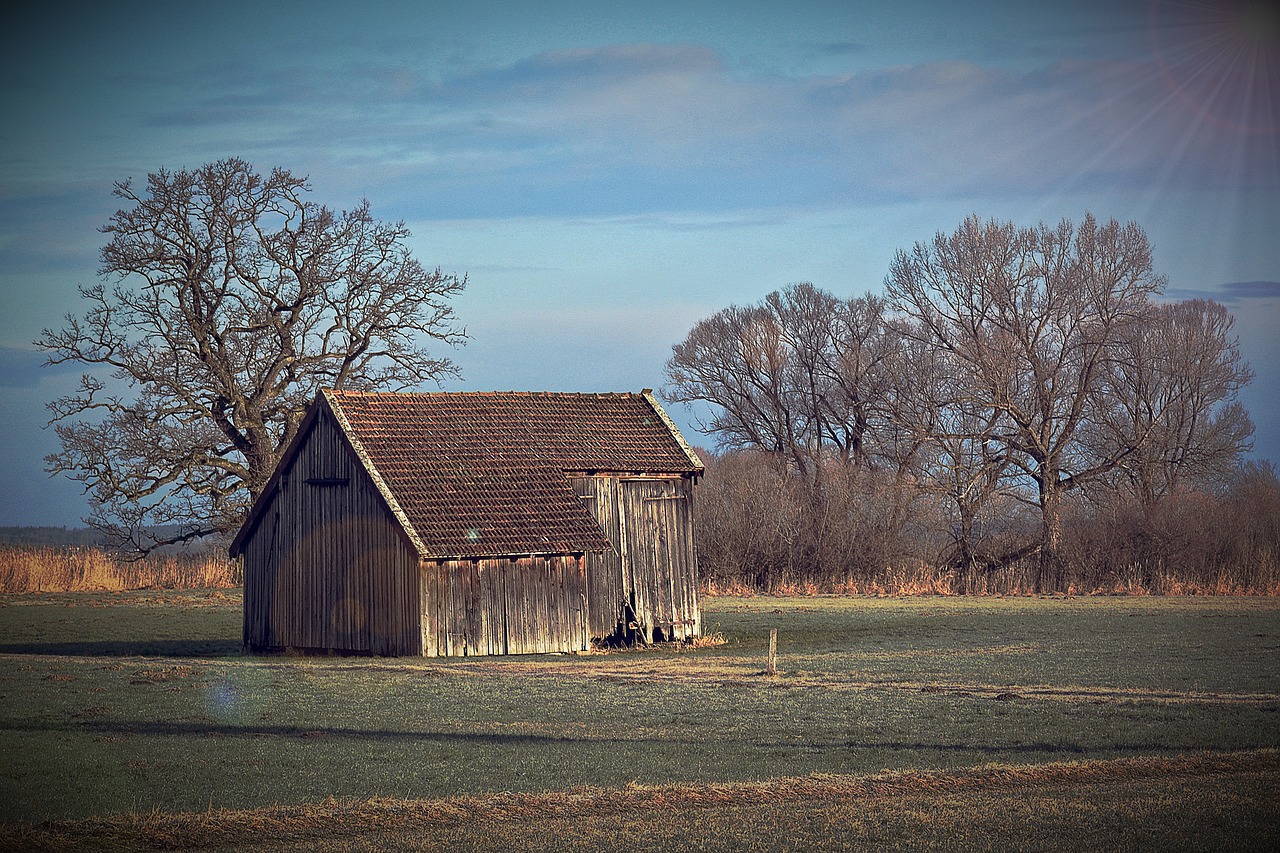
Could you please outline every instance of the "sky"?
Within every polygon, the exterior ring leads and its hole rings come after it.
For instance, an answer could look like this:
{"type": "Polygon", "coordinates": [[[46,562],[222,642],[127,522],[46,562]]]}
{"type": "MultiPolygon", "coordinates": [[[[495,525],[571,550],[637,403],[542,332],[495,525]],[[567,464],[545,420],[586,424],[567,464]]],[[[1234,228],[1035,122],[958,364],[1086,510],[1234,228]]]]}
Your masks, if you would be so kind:
{"type": "MultiPolygon", "coordinates": [[[[0,493],[0,525],[77,525],[88,509],[76,483],[44,474],[42,458],[57,446],[44,403],[72,390],[76,371],[46,367],[31,341],[82,309],[77,287],[95,284],[114,182],[237,156],[265,171],[276,165],[310,178],[312,200],[345,210],[368,198],[375,217],[407,223],[417,259],[470,279],[454,307],[471,340],[450,354],[464,375],[447,390],[635,391],[662,386],[665,361],[695,322],[729,305],[750,303],[804,280],[842,296],[881,292],[894,252],[953,229],[969,214],[1030,225],[1094,217],[1138,222],[1149,236],[1170,300],[1207,296],[1228,306],[1255,378],[1242,397],[1257,426],[1254,457],[1280,461],[1280,18],[1273,3],[1154,0],[943,2],[665,2],[265,2],[81,4],[55,1],[9,15],[0,40],[0,459],[9,478],[0,493]]],[[[714,443],[694,430],[692,413],[672,405],[671,414],[693,444],[714,443]]]]}

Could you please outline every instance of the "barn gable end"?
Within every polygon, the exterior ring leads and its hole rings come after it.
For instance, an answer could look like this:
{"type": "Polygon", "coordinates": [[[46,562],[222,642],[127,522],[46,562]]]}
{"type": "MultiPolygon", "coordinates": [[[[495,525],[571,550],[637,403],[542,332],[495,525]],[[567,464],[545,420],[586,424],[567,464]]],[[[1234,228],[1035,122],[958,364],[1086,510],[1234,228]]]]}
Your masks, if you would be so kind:
{"type": "Polygon", "coordinates": [[[327,407],[315,407],[232,547],[233,555],[242,553],[245,565],[244,645],[251,651],[300,650],[396,655],[421,654],[418,554],[327,407]]]}
{"type": "Polygon", "coordinates": [[[588,648],[591,641],[608,637],[647,642],[691,638],[700,634],[692,528],[692,487],[703,467],[649,391],[637,394],[385,394],[322,392],[231,547],[245,561],[245,646],[253,651],[291,648],[378,654],[472,655],[570,651],[588,648]]]}

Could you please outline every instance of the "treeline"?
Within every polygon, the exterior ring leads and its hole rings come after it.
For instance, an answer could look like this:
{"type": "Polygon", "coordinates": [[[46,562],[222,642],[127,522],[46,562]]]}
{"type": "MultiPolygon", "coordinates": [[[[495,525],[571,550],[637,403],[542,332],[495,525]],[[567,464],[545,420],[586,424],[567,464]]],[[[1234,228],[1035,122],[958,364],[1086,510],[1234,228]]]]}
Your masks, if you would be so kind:
{"type": "MultiPolygon", "coordinates": [[[[112,543],[110,537],[101,530],[90,527],[73,528],[48,526],[0,526],[0,546],[9,545],[37,548],[41,547],[56,548],[109,548],[112,543]]],[[[203,554],[225,551],[227,540],[223,537],[192,541],[160,546],[151,550],[159,555],[203,554]]],[[[144,527],[139,534],[149,536],[152,541],[160,541],[164,538],[178,538],[182,528],[175,526],[144,527]]]]}
{"type": "Polygon", "coordinates": [[[772,455],[749,449],[715,453],[698,449],[709,467],[697,491],[696,538],[703,585],[711,592],[1018,594],[1055,591],[1076,594],[1280,594],[1280,483],[1270,463],[1242,462],[1213,489],[1178,491],[1148,506],[1115,494],[1111,502],[1095,502],[1080,494],[1068,499],[1060,551],[1061,576],[1052,587],[1042,584],[1040,553],[1032,547],[1040,535],[1035,514],[1016,500],[994,501],[973,525],[969,560],[963,560],[953,511],[939,494],[879,471],[839,469],[817,501],[800,478],[782,468],[772,455]]]}
{"type": "Polygon", "coordinates": [[[1136,224],[1100,223],[1087,215],[1082,223],[1026,228],[969,218],[953,233],[896,253],[884,294],[842,299],[806,283],[792,286],[748,307],[730,306],[697,324],[668,360],[665,397],[709,410],[704,429],[721,443],[699,492],[699,562],[710,585],[768,590],[806,588],[855,591],[1034,592],[1150,591],[1256,592],[1280,590],[1280,492],[1271,466],[1240,463],[1254,428],[1236,394],[1251,378],[1225,308],[1211,301],[1162,302],[1164,280],[1154,272],[1147,236],[1136,224]]]}
{"type": "Polygon", "coordinates": [[[31,547],[64,547],[73,546],[84,547],[104,544],[101,532],[88,528],[73,528],[46,526],[0,526],[0,545],[15,545],[31,547]]]}

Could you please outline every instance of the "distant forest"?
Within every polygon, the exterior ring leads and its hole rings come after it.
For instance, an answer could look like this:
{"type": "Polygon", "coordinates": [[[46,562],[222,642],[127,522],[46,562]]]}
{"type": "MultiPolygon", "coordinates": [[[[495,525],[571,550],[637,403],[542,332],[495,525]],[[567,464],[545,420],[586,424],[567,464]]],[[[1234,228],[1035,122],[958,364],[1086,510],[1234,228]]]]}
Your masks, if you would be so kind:
{"type": "Polygon", "coordinates": [[[703,580],[712,588],[775,590],[999,592],[1280,592],[1280,484],[1270,463],[1247,460],[1254,426],[1237,393],[1252,379],[1226,308],[1209,300],[1167,301],[1142,229],[1086,217],[1082,223],[1028,228],[970,217],[955,231],[896,254],[884,292],[844,299],[804,282],[770,294],[757,304],[727,307],[695,325],[668,361],[663,397],[709,414],[700,428],[718,442],[698,497],[698,547],[703,580]]]}
{"type": "MultiPolygon", "coordinates": [[[[108,543],[107,535],[101,531],[90,528],[75,528],[48,526],[0,526],[0,545],[34,548],[107,547],[108,543]]],[[[204,540],[181,545],[165,546],[157,550],[157,555],[189,553],[202,554],[216,551],[225,546],[221,541],[204,540]]],[[[163,535],[167,530],[157,528],[156,535],[163,535]]]]}
{"type": "Polygon", "coordinates": [[[99,531],[87,528],[75,528],[44,526],[9,526],[0,528],[0,544],[34,547],[80,547],[99,546],[104,544],[104,537],[99,531]]]}

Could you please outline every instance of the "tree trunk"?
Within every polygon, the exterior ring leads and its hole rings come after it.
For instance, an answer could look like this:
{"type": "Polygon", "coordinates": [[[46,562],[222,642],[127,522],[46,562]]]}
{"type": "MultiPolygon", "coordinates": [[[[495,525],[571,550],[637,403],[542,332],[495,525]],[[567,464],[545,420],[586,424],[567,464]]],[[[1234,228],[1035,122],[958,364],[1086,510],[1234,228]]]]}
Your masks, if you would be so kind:
{"type": "Polygon", "coordinates": [[[975,561],[972,545],[973,512],[963,505],[960,510],[961,537],[959,543],[960,549],[955,568],[955,586],[954,593],[962,595],[968,594],[969,589],[969,580],[972,575],[975,561]]]}
{"type": "Polygon", "coordinates": [[[1036,588],[1037,593],[1058,592],[1062,579],[1062,567],[1059,553],[1062,529],[1061,512],[1061,502],[1062,494],[1056,471],[1042,476],[1039,482],[1040,505],[1042,514],[1042,534],[1039,567],[1036,588]]]}

